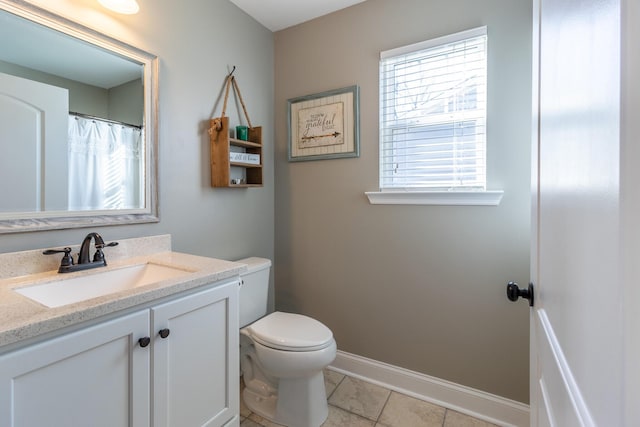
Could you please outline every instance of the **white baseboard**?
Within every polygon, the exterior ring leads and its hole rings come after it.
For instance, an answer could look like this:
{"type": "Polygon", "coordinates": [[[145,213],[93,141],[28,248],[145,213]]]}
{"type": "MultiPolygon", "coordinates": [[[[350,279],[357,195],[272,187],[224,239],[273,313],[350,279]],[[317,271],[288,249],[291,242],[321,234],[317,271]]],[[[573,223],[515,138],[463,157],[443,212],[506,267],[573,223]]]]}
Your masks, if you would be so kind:
{"type": "Polygon", "coordinates": [[[529,427],[529,406],[525,404],[485,392],[426,375],[338,350],[336,359],[328,368],[335,371],[376,384],[380,385],[395,391],[426,401],[505,427],[529,427]]]}

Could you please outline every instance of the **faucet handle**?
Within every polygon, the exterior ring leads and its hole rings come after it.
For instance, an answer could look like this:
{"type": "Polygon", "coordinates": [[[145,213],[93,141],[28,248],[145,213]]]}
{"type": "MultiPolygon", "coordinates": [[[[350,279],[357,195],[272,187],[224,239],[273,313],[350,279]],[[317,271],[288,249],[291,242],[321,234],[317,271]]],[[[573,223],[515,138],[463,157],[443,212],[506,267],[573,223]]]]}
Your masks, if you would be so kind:
{"type": "Polygon", "coordinates": [[[65,267],[69,266],[74,265],[73,256],[72,258],[71,251],[72,250],[70,247],[66,247],[62,250],[58,249],[50,249],[43,251],[44,256],[45,255],[50,255],[60,253],[64,253],[64,255],[61,261],[61,267],[65,267]]]}
{"type": "MultiPolygon", "coordinates": [[[[93,262],[103,262],[105,261],[104,256],[104,252],[103,254],[102,249],[105,247],[111,247],[116,246],[120,243],[116,242],[111,242],[107,244],[97,244],[95,245],[96,251],[93,258],[93,262]]],[[[106,261],[105,264],[106,266],[106,261]]]]}
{"type": "Polygon", "coordinates": [[[97,243],[99,244],[95,244],[96,249],[102,249],[105,247],[111,247],[116,246],[120,243],[116,242],[111,242],[107,244],[101,243],[103,244],[97,243]]]}

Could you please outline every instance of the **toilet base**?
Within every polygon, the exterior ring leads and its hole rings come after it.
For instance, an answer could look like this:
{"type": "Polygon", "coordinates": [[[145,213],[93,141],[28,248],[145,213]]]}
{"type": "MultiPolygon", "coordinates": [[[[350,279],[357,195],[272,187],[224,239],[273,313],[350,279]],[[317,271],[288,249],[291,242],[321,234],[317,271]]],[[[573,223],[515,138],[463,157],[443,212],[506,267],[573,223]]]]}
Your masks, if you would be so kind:
{"type": "Polygon", "coordinates": [[[275,418],[277,403],[277,396],[274,395],[267,397],[248,388],[245,388],[242,394],[243,400],[248,409],[260,416],[264,418],[275,422],[275,418]]]}
{"type": "Polygon", "coordinates": [[[303,378],[280,379],[276,394],[265,395],[248,387],[243,391],[243,400],[248,409],[264,418],[276,423],[290,427],[318,427],[327,419],[328,411],[323,372],[321,371],[309,377],[303,378]]]}

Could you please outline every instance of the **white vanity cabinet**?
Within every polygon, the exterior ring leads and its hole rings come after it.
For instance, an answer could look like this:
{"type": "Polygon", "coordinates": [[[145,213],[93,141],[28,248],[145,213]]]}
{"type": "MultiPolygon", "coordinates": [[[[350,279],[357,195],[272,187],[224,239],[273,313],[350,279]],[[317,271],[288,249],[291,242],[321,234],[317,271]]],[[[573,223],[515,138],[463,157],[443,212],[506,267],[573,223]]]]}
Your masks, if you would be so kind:
{"type": "Polygon", "coordinates": [[[151,313],[155,334],[153,341],[153,427],[223,426],[235,417],[234,425],[239,425],[239,356],[238,279],[224,285],[151,308],[151,313]],[[163,339],[159,333],[168,330],[170,334],[163,339]]]}
{"type": "Polygon", "coordinates": [[[49,340],[0,356],[0,427],[69,426],[105,426],[149,425],[150,416],[149,409],[150,356],[148,348],[140,348],[136,342],[139,337],[147,336],[149,329],[149,310],[129,315],[49,340]]]}
{"type": "Polygon", "coordinates": [[[159,304],[10,352],[0,356],[0,427],[136,426],[174,427],[238,425],[239,400],[238,361],[238,280],[232,279],[187,295],[180,295],[159,304]]]}

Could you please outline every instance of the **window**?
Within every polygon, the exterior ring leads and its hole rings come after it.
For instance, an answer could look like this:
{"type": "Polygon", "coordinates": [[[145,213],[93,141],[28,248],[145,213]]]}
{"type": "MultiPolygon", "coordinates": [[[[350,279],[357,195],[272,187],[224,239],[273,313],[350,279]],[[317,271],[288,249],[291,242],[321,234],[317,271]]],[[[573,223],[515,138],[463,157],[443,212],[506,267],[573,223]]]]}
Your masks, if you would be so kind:
{"type": "Polygon", "coordinates": [[[380,191],[444,191],[461,190],[471,191],[486,190],[486,125],[487,43],[486,26],[467,31],[387,51],[381,52],[380,71],[380,191]]]}

